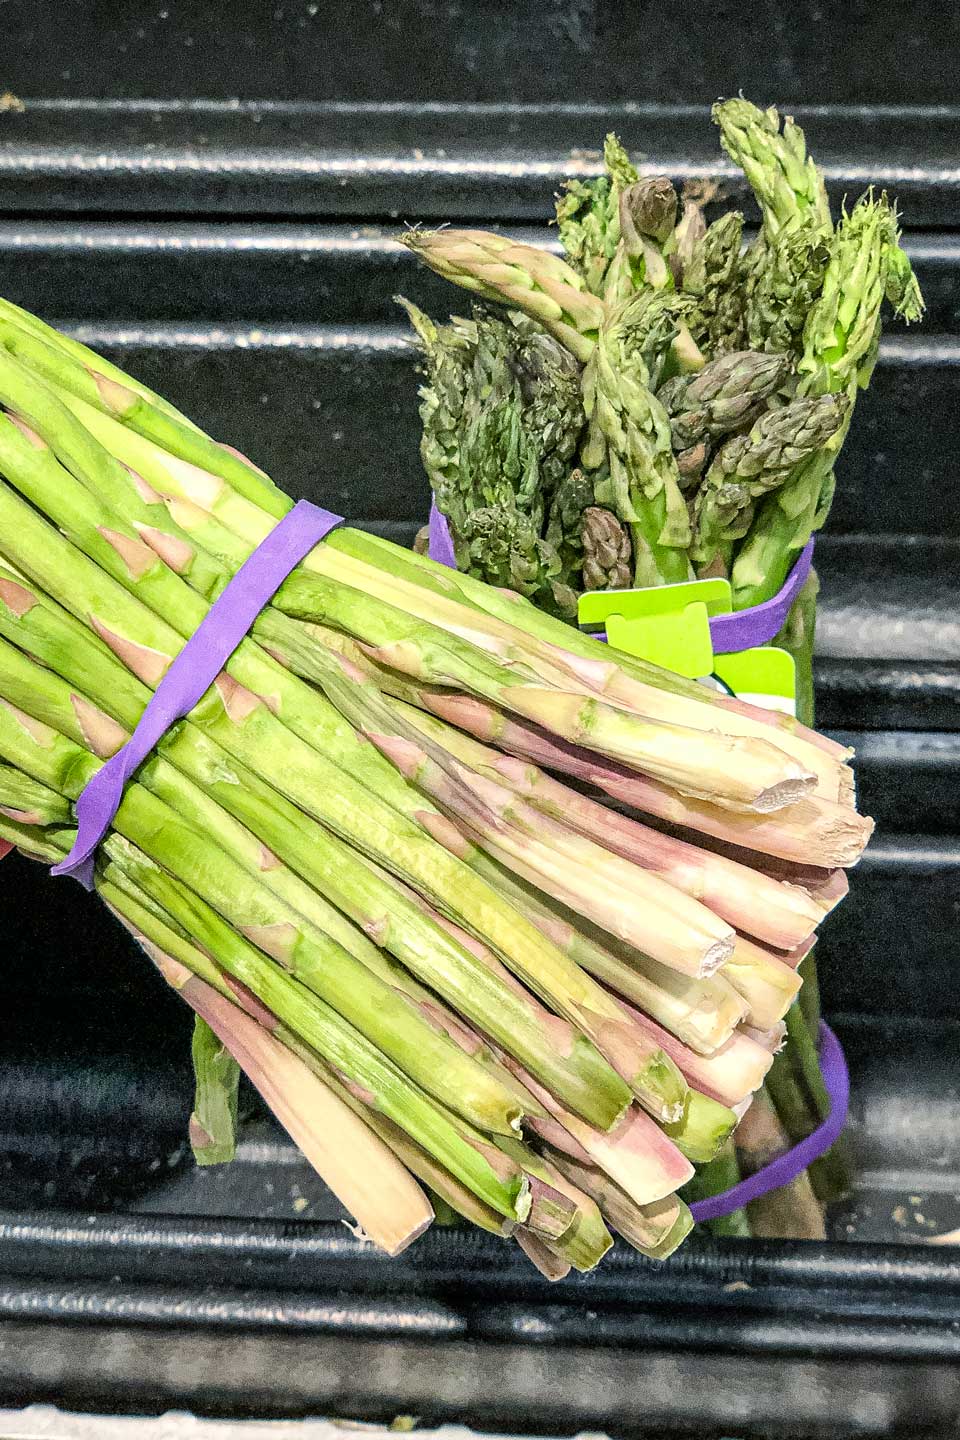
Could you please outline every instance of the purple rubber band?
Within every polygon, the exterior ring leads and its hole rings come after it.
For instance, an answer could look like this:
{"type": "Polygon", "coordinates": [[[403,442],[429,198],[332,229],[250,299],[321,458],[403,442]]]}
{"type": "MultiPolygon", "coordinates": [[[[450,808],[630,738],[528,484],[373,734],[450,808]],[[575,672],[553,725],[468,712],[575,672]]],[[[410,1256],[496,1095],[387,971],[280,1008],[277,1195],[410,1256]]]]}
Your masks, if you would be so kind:
{"type": "Polygon", "coordinates": [[[810,573],[814,549],[814,540],[812,536],[796,561],[781,590],[769,600],[743,610],[711,617],[709,623],[712,647],[715,653],[733,653],[765,645],[774,639],[785,623],[790,609],[810,573]]]}
{"type": "MultiPolygon", "coordinates": [[[[711,617],[709,623],[712,647],[716,654],[731,653],[769,644],[782,629],[792,604],[809,575],[814,551],[814,540],[812,536],[795,563],[781,590],[768,601],[740,611],[711,617]]],[[[456,568],[456,561],[448,522],[432,498],[429,525],[429,558],[450,568],[456,568]]],[[[593,637],[605,642],[605,632],[596,632],[593,637]]]]}
{"type": "Polygon", "coordinates": [[[55,875],[73,875],[88,889],[93,889],[94,855],[111,825],[122,800],[124,786],[174,723],[188,714],[216,678],[257,617],[290,572],[343,518],[302,499],[276,526],[239,569],[167,670],[129,740],[87,784],[76,803],[77,837],[70,854],[50,871],[55,875]]]}
{"type": "Polygon", "coordinates": [[[728,1215],[763,1195],[783,1187],[800,1175],[832,1146],[839,1137],[846,1122],[849,1105],[849,1078],[843,1051],[836,1036],[825,1022],[821,1021],[819,1034],[821,1070],[831,1106],[829,1114],[814,1131],[784,1154],[726,1191],[694,1203],[690,1208],[694,1219],[701,1223],[728,1215]]]}
{"type": "Polygon", "coordinates": [[[450,568],[456,568],[455,554],[450,529],[446,518],[438,508],[434,497],[431,497],[431,506],[429,520],[429,537],[428,554],[431,559],[450,568]]]}

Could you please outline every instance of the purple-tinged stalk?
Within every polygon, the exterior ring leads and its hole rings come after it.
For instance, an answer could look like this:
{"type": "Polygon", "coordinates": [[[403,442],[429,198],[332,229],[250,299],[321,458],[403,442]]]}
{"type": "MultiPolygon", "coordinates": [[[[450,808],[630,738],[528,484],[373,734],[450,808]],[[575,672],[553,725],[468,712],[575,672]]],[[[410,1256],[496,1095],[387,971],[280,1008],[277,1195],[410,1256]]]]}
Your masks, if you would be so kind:
{"type": "Polygon", "coordinates": [[[770,1050],[740,1031],[710,1056],[698,1055],[665,1031],[647,1016],[635,1011],[636,1022],[651,1034],[676,1063],[692,1086],[724,1105],[731,1107],[740,1103],[759,1089],[773,1062],[773,1056],[770,1050]]]}
{"type": "Polygon", "coordinates": [[[536,1116],[528,1116],[529,1129],[562,1152],[599,1168],[624,1190],[636,1204],[648,1204],[662,1199],[676,1191],[692,1177],[693,1168],[676,1146],[642,1110],[633,1106],[610,1132],[599,1132],[565,1110],[541,1087],[513,1063],[506,1059],[507,1064],[541,1103],[555,1124],[551,1125],[536,1116]],[[557,1125],[565,1134],[558,1140],[556,1133],[557,1125]]]}
{"type": "Polygon", "coordinates": [[[749,867],[660,832],[572,790],[530,763],[488,747],[434,717],[399,700],[390,700],[389,708],[477,773],[514,791],[549,817],[629,861],[660,876],[674,888],[699,901],[730,924],[780,949],[790,949],[810,937],[829,909],[805,889],[773,879],[749,867]]]}
{"type": "Polygon", "coordinates": [[[561,1154],[552,1154],[553,1165],[594,1198],[614,1230],[634,1248],[650,1258],[664,1259],[676,1249],[693,1227],[693,1221],[689,1209],[681,1199],[674,1195],[646,1206],[639,1206],[601,1171],[580,1164],[561,1154]]]}
{"type": "Polygon", "coordinates": [[[673,890],[666,883],[579,836],[528,805],[508,789],[473,774],[453,761],[450,775],[414,742],[398,734],[386,735],[364,727],[361,731],[394,763],[406,779],[417,786],[494,859],[614,935],[682,973],[695,976],[712,975],[733,951],[733,931],[696,902],[673,890]]]}
{"type": "Polygon", "coordinates": [[[471,696],[420,689],[423,707],[441,718],[508,753],[587,783],[619,802],[679,828],[698,832],[744,850],[758,852],[802,865],[814,864],[828,870],[857,864],[874,828],[873,821],[844,805],[808,795],[773,814],[739,813],[688,795],[564,741],[533,724],[524,723],[471,696]]]}
{"type": "Polygon", "coordinates": [[[318,1174],[360,1225],[363,1234],[391,1256],[399,1254],[431,1225],[433,1210],[420,1187],[382,1141],[295,1056],[266,1029],[171,957],[155,956],[163,977],[205,1022],[230,1053],[318,1174]]]}

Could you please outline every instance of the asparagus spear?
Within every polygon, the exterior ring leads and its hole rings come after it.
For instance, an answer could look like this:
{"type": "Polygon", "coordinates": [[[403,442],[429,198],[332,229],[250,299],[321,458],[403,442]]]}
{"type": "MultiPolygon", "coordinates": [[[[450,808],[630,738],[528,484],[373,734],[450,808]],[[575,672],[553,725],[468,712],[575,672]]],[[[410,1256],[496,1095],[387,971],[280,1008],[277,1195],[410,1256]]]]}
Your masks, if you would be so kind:
{"type": "Polygon", "coordinates": [[[757,604],[777,593],[796,556],[826,516],[832,494],[832,468],[849,424],[857,389],[866,387],[875,361],[882,304],[885,296],[908,322],[921,316],[923,301],[907,259],[900,247],[895,210],[883,195],[878,201],[867,195],[843,216],[834,234],[822,292],[806,323],[804,353],[799,363],[802,392],[811,396],[844,393],[849,401],[845,422],[816,454],[800,466],[790,482],[764,501],[736,558],[732,574],[735,609],[757,604]]]}
{"type": "Polygon", "coordinates": [[[582,569],[583,589],[588,590],[609,590],[629,588],[633,580],[632,547],[628,529],[608,510],[592,505],[583,510],[582,526],[583,565],[582,569]]]}
{"type": "Polygon", "coordinates": [[[743,428],[758,416],[764,401],[782,386],[790,373],[790,363],[786,356],[754,350],[728,352],[712,361],[697,374],[673,377],[658,390],[658,397],[670,416],[672,443],[675,451],[683,451],[705,439],[713,439],[743,428]]]}
{"type": "MultiPolygon", "coordinates": [[[[128,787],[115,821],[118,830],[195,891],[292,975],[332,1006],[428,1091],[483,1130],[509,1134],[519,1123],[520,1112],[515,1095],[479,1066],[433,1021],[392,986],[309,922],[276,892],[297,893],[296,884],[269,889],[233,859],[229,851],[246,838],[222,811],[161,760],[150,760],[138,783],[128,787]],[[228,841],[223,849],[206,838],[211,832],[228,841]]],[[[36,669],[4,643],[0,643],[0,694],[29,714],[39,711],[73,732],[73,741],[49,728],[43,736],[44,752],[9,710],[0,712],[0,746],[7,757],[39,768],[38,778],[74,800],[100,765],[82,746],[83,730],[74,718],[68,688],[52,677],[30,675],[36,669]]],[[[260,863],[263,876],[289,875],[268,858],[260,863]]],[[[258,841],[250,835],[249,846],[263,854],[258,841]]]]}
{"type": "Polygon", "coordinates": [[[245,1071],[305,1156],[361,1226],[362,1232],[393,1257],[424,1233],[433,1219],[432,1208],[418,1185],[382,1142],[293,1054],[240,1009],[173,960],[157,956],[162,973],[245,1071]]]}
{"type": "Polygon", "coordinates": [[[651,389],[652,369],[677,331],[677,302],[645,290],[618,308],[600,327],[597,344],[584,375],[584,397],[589,429],[581,454],[586,469],[595,470],[606,463],[610,478],[597,491],[597,499],[609,503],[619,518],[631,524],[636,584],[659,584],[688,578],[685,550],[691,535],[672,449],[669,418],[651,389]]]}
{"type": "Polygon", "coordinates": [[[683,273],[683,292],[692,302],[687,322],[694,340],[712,358],[725,352],[742,350],[745,338],[742,295],[739,286],[740,258],[743,218],[739,212],[729,212],[713,222],[693,249],[683,273]]]}
{"type": "MultiPolygon", "coordinates": [[[[217,993],[240,1008],[293,1054],[387,1146],[405,1167],[460,1214],[483,1229],[502,1236],[509,1233],[513,1223],[487,1205],[376,1108],[376,1097],[354,1085],[344,1074],[328,1065],[237,981],[231,984],[192,942],[187,933],[118,867],[109,861],[99,868],[96,890],[163,973],[171,960],[180,964],[217,993]]],[[[335,1129],[330,1141],[343,1140],[337,1157],[343,1162],[353,1160],[356,1147],[348,1142],[354,1135],[338,1136],[335,1129]]],[[[386,1215],[393,1208],[388,1174],[382,1196],[386,1215]]],[[[380,1168],[374,1163],[370,1179],[376,1182],[380,1168]]],[[[324,1168],[323,1177],[339,1195],[336,1183],[331,1183],[324,1168]]],[[[365,1178],[362,1172],[354,1176],[357,1183],[365,1178]]],[[[363,1140],[364,1131],[355,1132],[363,1140]]]]}
{"type": "Polygon", "coordinates": [[[198,1165],[227,1164],[234,1159],[236,1151],[238,1088],[240,1068],[236,1060],[203,1018],[198,1014],[195,1019],[192,1044],[192,1059],[196,1083],[195,1100],[189,1123],[189,1133],[192,1150],[198,1165]]]}
{"type": "Polygon", "coordinates": [[[506,303],[537,320],[581,361],[589,359],[603,316],[603,302],[589,293],[581,276],[566,263],[548,252],[486,231],[449,229],[432,232],[414,230],[401,237],[401,242],[437,273],[489,301],[506,303]]]}
{"type": "Polygon", "coordinates": [[[747,534],[758,500],[781,487],[805,460],[822,449],[842,427],[848,403],[845,395],[824,395],[817,398],[802,398],[762,414],[747,434],[736,436],[722,444],[711,464],[695,502],[695,531],[691,554],[701,569],[716,568],[719,563],[725,571],[731,560],[733,542],[747,534]]]}
{"type": "MultiPolygon", "coordinates": [[[[159,751],[317,890],[311,909],[317,916],[321,893],[488,1034],[494,1036],[570,1105],[606,1125],[615,1112],[604,1108],[609,1072],[591,1047],[555,1016],[540,1016],[531,997],[489,976],[468,952],[435,926],[390,878],[366,864],[351,849],[265,783],[254,771],[189,722],[163,739],[159,751]]],[[[0,631],[78,688],[97,675],[97,691],[125,726],[135,725],[149,694],[108,655],[105,670],[96,671],[96,642],[49,601],[18,585],[14,600],[18,618],[0,600],[0,631]]],[[[351,925],[323,909],[319,924],[367,964],[371,964],[370,947],[351,925]]],[[[114,747],[122,742],[122,731],[113,736],[114,747]]]]}
{"type": "Polygon", "coordinates": [[[776,109],[771,107],[763,111],[742,97],[718,103],[713,108],[713,119],[720,129],[722,146],[746,175],[761,207],[765,234],[772,239],[796,215],[811,212],[825,227],[830,225],[829,205],[822,176],[807,152],[803,132],[788,115],[782,122],[776,109]]]}
{"type": "Polygon", "coordinates": [[[562,194],[556,198],[556,218],[560,239],[570,265],[581,275],[588,290],[598,297],[604,296],[606,275],[620,240],[620,196],[626,188],[637,181],[639,175],[616,136],[611,132],[605,138],[604,153],[605,174],[586,181],[576,179],[565,182],[562,194]]]}

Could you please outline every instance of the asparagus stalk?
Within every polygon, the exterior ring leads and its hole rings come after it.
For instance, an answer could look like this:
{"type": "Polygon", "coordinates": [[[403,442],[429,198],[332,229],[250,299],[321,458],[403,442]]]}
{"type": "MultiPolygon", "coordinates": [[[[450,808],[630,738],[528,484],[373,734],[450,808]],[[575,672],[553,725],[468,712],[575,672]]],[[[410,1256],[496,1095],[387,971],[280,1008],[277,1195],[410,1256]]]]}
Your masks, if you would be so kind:
{"type": "Polygon", "coordinates": [[[447,229],[433,232],[414,230],[402,237],[400,241],[435,272],[487,300],[508,304],[537,320],[582,361],[589,359],[604,312],[603,302],[589,293],[580,274],[549,252],[484,231],[447,229]]]}
{"type": "Polygon", "coordinates": [[[225,979],[210,960],[190,940],[185,930],[110,861],[97,873],[97,891],[160,969],[169,957],[178,962],[261,1025],[331,1090],[389,1149],[406,1168],[470,1222],[501,1237],[510,1233],[513,1224],[488,1206],[376,1108],[376,1098],[326,1063],[238,982],[225,979]]]}
{"type": "Polygon", "coordinates": [[[652,717],[697,728],[719,728],[731,733],[767,738],[814,770],[824,781],[836,783],[837,763],[847,759],[851,752],[797,723],[793,718],[720,695],[624,653],[599,645],[593,638],[554,619],[511,592],[494,589],[412,552],[401,552],[378,537],[342,528],[331,535],[314,555],[347,554],[363,562],[363,588],[374,584],[370,571],[379,567],[395,595],[402,584],[405,607],[414,603],[408,585],[429,591],[431,609],[440,624],[452,626],[477,644],[492,648],[509,636],[529,665],[546,662],[566,675],[568,686],[575,681],[652,717]],[[491,632],[490,621],[501,621],[501,628],[491,632]],[[456,612],[445,607],[456,596],[456,612]]]}
{"type": "Polygon", "coordinates": [[[744,937],[738,937],[734,953],[724,965],[722,974],[748,1005],[746,1022],[760,1029],[769,1029],[783,1019],[801,988],[801,978],[790,965],[744,937]]]}
{"type": "Polygon", "coordinates": [[[788,115],[782,121],[774,106],[764,111],[741,97],[719,103],[713,107],[713,120],[720,128],[722,146],[745,173],[761,207],[765,234],[772,239],[794,216],[810,213],[825,226],[830,225],[830,211],[822,176],[807,151],[803,132],[788,115]]]}
{"type": "MultiPolygon", "coordinates": [[[[618,1081],[608,1097],[612,1077],[597,1053],[567,1023],[546,1012],[504,972],[493,978],[462,945],[452,942],[389,877],[362,862],[356,852],[276,792],[245,765],[188,722],[162,740],[159,751],[319,892],[312,904],[322,926],[368,965],[375,965],[369,944],[358,943],[357,930],[344,921],[338,928],[330,910],[317,911],[321,893],[485,1032],[492,1035],[568,1104],[600,1125],[609,1125],[628,1098],[618,1081]]],[[[108,652],[98,672],[96,642],[48,600],[19,584],[14,594],[7,592],[13,610],[0,600],[0,632],[29,651],[73,686],[71,697],[95,674],[99,680],[97,690],[127,727],[135,724],[149,695],[108,652]]],[[[391,972],[385,976],[396,986],[398,977],[391,972]]],[[[119,730],[112,743],[123,743],[119,730]]]]}
{"type": "Polygon", "coordinates": [[[349,698],[343,700],[363,732],[450,815],[467,828],[492,855],[509,857],[509,864],[521,874],[537,873],[541,887],[562,900],[572,896],[577,911],[684,973],[709,974],[732,949],[732,931],[697,903],[663,882],[576,834],[527,804],[512,791],[469,770],[399,712],[379,703],[379,696],[362,679],[353,681],[349,698]],[[631,900],[642,895],[646,903],[640,913],[622,903],[625,886],[631,900]],[[591,878],[589,886],[579,884],[580,870],[591,878]],[[572,862],[571,873],[566,873],[562,861],[572,862]],[[421,734],[426,750],[415,742],[421,734]]]}
{"type": "Polygon", "coordinates": [[[662,297],[643,291],[616,309],[602,324],[596,345],[584,375],[584,400],[589,429],[581,456],[588,471],[607,464],[610,476],[596,494],[599,500],[608,502],[620,519],[630,524],[633,541],[636,583],[648,585],[682,581],[689,577],[685,552],[690,540],[690,526],[672,448],[669,417],[652,390],[650,350],[662,353],[677,332],[679,322],[662,297]]]}
{"type": "Polygon", "coordinates": [[[900,247],[896,214],[884,195],[878,200],[867,194],[843,218],[834,235],[821,296],[810,313],[804,332],[804,352],[799,363],[802,391],[810,396],[844,393],[849,401],[845,423],[784,487],[764,501],[738,554],[732,575],[735,608],[744,608],[769,598],[780,589],[793,560],[825,518],[832,496],[832,468],[850,422],[856,392],[868,384],[876,356],[882,303],[886,296],[908,322],[919,318],[924,304],[908,261],[900,247]]]}
{"type": "Polygon", "coordinates": [[[192,1044],[192,1059],[196,1083],[194,1107],[189,1123],[189,1133],[192,1150],[198,1165],[228,1164],[235,1158],[240,1065],[203,1018],[198,1014],[195,1019],[192,1044]]]}
{"type": "Polygon", "coordinates": [[[551,1151],[554,1166],[594,1198],[616,1232],[634,1248],[650,1258],[664,1259],[676,1249],[692,1228],[693,1223],[687,1206],[675,1194],[649,1205],[639,1206],[603,1172],[577,1162],[570,1157],[551,1151]]]}
{"type": "Polygon", "coordinates": [[[599,757],[582,748],[563,743],[539,727],[523,723],[471,697],[417,688],[425,708],[483,741],[492,741],[505,752],[583,781],[620,802],[683,829],[697,831],[745,851],[754,851],[803,864],[812,862],[827,869],[856,864],[873,830],[873,821],[842,804],[808,796],[779,812],[765,815],[738,813],[675,791],[662,784],[599,757]]]}
{"type": "Polygon", "coordinates": [[[685,1046],[647,1016],[635,1011],[637,1023],[651,1034],[678,1066],[690,1084],[711,1098],[731,1108],[740,1104],[760,1088],[773,1062],[773,1057],[768,1048],[739,1031],[709,1056],[702,1056],[685,1046]]]}
{"type": "MultiPolygon", "coordinates": [[[[283,968],[339,1012],[430,1093],[485,1131],[508,1134],[517,1127],[521,1113],[514,1094],[478,1065],[437,1024],[386,980],[379,977],[256,879],[252,866],[245,871],[228,852],[245,838],[232,839],[223,850],[206,837],[230,835],[234,826],[218,807],[158,758],[140,772],[140,782],[129,786],[115,820],[117,830],[202,897],[283,968]]],[[[33,769],[43,782],[74,799],[100,766],[83,746],[47,727],[37,736],[6,707],[0,707],[0,747],[5,755],[33,769]]],[[[0,641],[0,695],[21,700],[27,712],[42,710],[48,719],[56,717],[79,739],[83,733],[74,717],[67,688],[52,677],[31,677],[32,665],[0,641]]],[[[263,874],[275,878],[279,867],[267,860],[263,874]]]]}
{"type": "Polygon", "coordinates": [[[335,1195],[355,1217],[363,1233],[391,1256],[397,1255],[429,1227],[434,1214],[425,1194],[388,1149],[303,1063],[256,1022],[173,959],[160,960],[161,973],[211,1029],[217,1039],[243,1069],[292,1138],[335,1195]]]}
{"type": "Polygon", "coordinates": [[[557,782],[537,768],[483,745],[436,718],[402,701],[388,702],[388,708],[482,776],[494,780],[527,799],[543,813],[628,860],[665,878],[673,887],[701,901],[729,923],[750,932],[775,947],[790,949],[812,935],[828,909],[800,887],[787,885],[737,863],[656,831],[557,782]]]}
{"type": "Polygon", "coordinates": [[[71,816],[69,804],[59,795],[25,775],[18,768],[0,764],[0,813],[25,826],[40,826],[69,824],[71,816]]]}
{"type": "MultiPolygon", "coordinates": [[[[204,544],[212,545],[225,567],[236,568],[247,551],[237,542],[240,535],[251,547],[262,539],[271,526],[271,509],[251,503],[231,489],[226,481],[164,452],[159,447],[79,397],[89,391],[84,371],[77,378],[66,361],[57,372],[57,380],[68,388],[59,392],[62,400],[79,416],[93,436],[100,439],[114,456],[179,500],[184,521],[197,528],[197,508],[219,511],[228,524],[202,525],[204,544]]],[[[127,514],[134,503],[133,482],[121,466],[103,465],[88,436],[77,437],[67,424],[68,440],[84,461],[84,478],[94,491],[127,514]]],[[[149,505],[138,493],[135,507],[138,532],[185,568],[193,585],[197,555],[180,526],[158,525],[157,504],[149,505]]],[[[51,394],[38,401],[36,395],[26,397],[32,422],[59,435],[68,419],[51,394]],[[52,417],[47,399],[53,401],[52,417]]],[[[298,695],[287,703],[296,718],[303,698],[298,695]]],[[[17,378],[15,361],[12,397],[18,398],[17,382],[22,389],[23,372],[17,378]]],[[[306,564],[319,565],[324,549],[320,546],[306,564]]],[[[222,583],[225,576],[221,572],[214,583],[222,583]]],[[[270,495],[280,494],[266,483],[270,495]]]]}
{"type": "Polygon", "coordinates": [[[715,1158],[738,1124],[737,1112],[697,1090],[690,1089],[686,1112],[681,1120],[662,1127],[685,1157],[695,1165],[705,1164],[715,1158]]]}

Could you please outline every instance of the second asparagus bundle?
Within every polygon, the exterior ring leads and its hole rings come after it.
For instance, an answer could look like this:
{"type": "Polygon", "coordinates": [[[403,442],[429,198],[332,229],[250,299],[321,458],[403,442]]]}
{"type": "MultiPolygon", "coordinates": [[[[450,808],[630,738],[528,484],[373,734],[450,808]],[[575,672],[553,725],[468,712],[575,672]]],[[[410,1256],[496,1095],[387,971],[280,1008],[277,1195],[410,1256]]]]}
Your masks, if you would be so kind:
{"type": "MultiPolygon", "coordinates": [[[[97,860],[97,889],[197,1013],[198,1100],[191,1133],[202,1159],[230,1154],[239,1065],[372,1239],[394,1253],[430,1222],[429,1190],[467,1219],[517,1242],[551,1278],[596,1264],[610,1243],[608,1224],[653,1257],[668,1254],[691,1228],[679,1191],[727,1140],[767,1075],[800,980],[796,965],[843,889],[837,869],[858,859],[872,827],[854,808],[847,752],[790,719],[721,699],[629,657],[616,657],[523,600],[346,528],[319,545],[283,584],[199,703],[162,741],[128,786],[97,860]],[[571,776],[624,803],[618,814],[560,777],[571,776]]],[[[237,570],[293,503],[261,472],[113,366],[14,306],[0,305],[0,837],[49,864],[71,849],[75,803],[89,780],[125,742],[166,671],[237,570]]]]}

